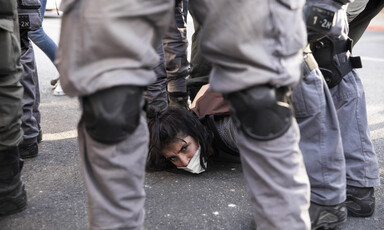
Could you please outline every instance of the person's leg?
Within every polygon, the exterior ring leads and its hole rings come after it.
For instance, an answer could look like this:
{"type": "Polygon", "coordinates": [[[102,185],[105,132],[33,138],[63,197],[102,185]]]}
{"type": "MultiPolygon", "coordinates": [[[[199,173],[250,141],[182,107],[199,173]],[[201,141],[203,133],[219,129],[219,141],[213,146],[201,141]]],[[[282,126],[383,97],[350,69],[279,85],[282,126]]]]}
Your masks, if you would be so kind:
{"type": "Polygon", "coordinates": [[[348,209],[350,214],[357,216],[369,216],[373,214],[375,202],[374,200],[373,187],[380,185],[378,162],[374,147],[370,137],[367,118],[365,95],[362,83],[356,71],[352,71],[343,78],[339,85],[331,89],[332,94],[338,114],[342,138],[347,170],[346,172],[347,178],[347,207],[350,202],[348,209]],[[363,196],[365,193],[367,200],[366,204],[361,203],[359,208],[355,210],[356,204],[350,204],[356,202],[356,196],[360,195],[355,193],[360,188],[363,196]]]}
{"type": "Polygon", "coordinates": [[[0,150],[0,216],[10,215],[21,211],[25,209],[27,204],[27,197],[23,183],[20,179],[22,164],[19,158],[19,153],[17,147],[22,140],[23,133],[21,127],[21,122],[22,106],[21,101],[23,94],[23,88],[20,82],[23,70],[19,60],[20,58],[20,43],[18,18],[16,8],[16,1],[1,1],[2,13],[11,17],[4,18],[0,14],[0,49],[2,53],[0,57],[0,150]],[[8,27],[3,25],[10,25],[8,27]]]}
{"type": "Polygon", "coordinates": [[[319,69],[316,68],[303,78],[303,79],[293,90],[293,101],[295,116],[299,124],[301,137],[300,142],[300,150],[302,151],[307,171],[311,186],[311,201],[321,205],[336,205],[345,201],[346,195],[345,162],[337,113],[333,103],[332,97],[319,69]]]}
{"type": "Polygon", "coordinates": [[[146,155],[148,151],[148,132],[145,114],[142,114],[140,124],[136,131],[125,140],[115,145],[109,145],[103,144],[94,140],[88,134],[82,123],[80,123],[78,128],[79,136],[79,145],[82,162],[82,170],[85,184],[87,189],[89,218],[89,229],[141,229],[144,221],[144,210],[143,208],[145,199],[144,182],[146,155]]]}
{"type": "Polygon", "coordinates": [[[147,99],[148,103],[148,111],[153,111],[161,112],[165,111],[168,107],[167,84],[167,77],[165,63],[165,59],[163,46],[162,44],[157,48],[157,52],[160,58],[160,60],[158,64],[154,69],[156,76],[157,77],[155,82],[149,85],[148,85],[147,89],[144,94],[144,97],[147,99]]]}
{"type": "Polygon", "coordinates": [[[303,80],[293,89],[293,101],[295,116],[299,124],[301,136],[300,145],[311,186],[311,203],[309,211],[311,219],[312,229],[327,228],[331,228],[342,225],[347,220],[347,210],[344,202],[346,197],[345,161],[337,113],[329,90],[314,58],[308,49],[304,56],[303,80]]]}
{"type": "Polygon", "coordinates": [[[353,69],[362,67],[359,58],[351,56],[351,43],[347,35],[349,30],[347,22],[347,18],[345,13],[345,25],[339,36],[327,36],[312,44],[312,50],[317,62],[330,89],[337,113],[340,127],[346,164],[347,198],[346,203],[348,210],[348,215],[360,216],[363,217],[372,215],[375,203],[373,186],[379,185],[378,164],[375,152],[369,134],[364,93],[363,87],[356,73],[353,69]]]}
{"type": "Polygon", "coordinates": [[[27,31],[21,31],[22,47],[22,52],[20,60],[23,66],[24,70],[23,75],[21,81],[22,86],[23,84],[24,92],[22,102],[23,108],[22,123],[22,127],[24,132],[23,141],[19,147],[21,158],[29,158],[37,156],[38,152],[37,138],[39,134],[39,125],[37,119],[41,118],[38,111],[37,104],[36,91],[38,87],[36,84],[37,76],[37,72],[34,53],[32,45],[28,38],[27,31]]]}
{"type": "MultiPolygon", "coordinates": [[[[282,107],[277,102],[274,108],[280,108],[285,114],[276,113],[283,116],[284,129],[279,129],[281,135],[266,135],[265,140],[255,137],[250,133],[258,131],[246,125],[253,117],[253,122],[257,122],[272,124],[272,121],[262,122],[263,119],[270,119],[259,115],[256,106],[264,103],[258,99],[264,97],[258,90],[267,89],[275,90],[276,94],[275,100],[280,100],[279,95],[285,98],[286,88],[280,86],[291,86],[299,81],[302,57],[301,51],[306,41],[302,11],[303,1],[279,1],[224,1],[196,0],[190,2],[190,8],[196,20],[202,25],[201,44],[201,49],[206,58],[213,63],[210,79],[212,89],[223,93],[229,98],[232,107],[238,111],[234,117],[242,122],[237,123],[237,142],[242,160],[244,175],[250,192],[257,229],[310,229],[310,220],[308,212],[309,204],[309,183],[301,153],[299,149],[299,132],[296,120],[285,113],[290,110],[286,101],[282,107]],[[243,112],[236,101],[246,104],[252,113],[243,112]]],[[[272,127],[267,125],[266,132],[272,127]]],[[[260,110],[265,111],[261,105],[260,110]]]]}
{"type": "Polygon", "coordinates": [[[87,190],[89,213],[89,229],[142,229],[144,218],[144,172],[148,141],[148,133],[145,115],[142,111],[143,101],[140,89],[155,81],[156,77],[153,68],[160,61],[155,49],[159,46],[163,34],[168,26],[172,13],[173,1],[123,1],[81,0],[83,1],[67,1],[62,5],[64,13],[62,18],[61,37],[57,55],[62,85],[67,95],[80,97],[83,110],[82,119],[78,127],[80,151],[82,156],[81,165],[87,190]],[[94,114],[92,110],[103,108],[94,114]],[[111,136],[116,138],[105,140],[111,136]]]}
{"type": "Polygon", "coordinates": [[[172,20],[169,28],[163,38],[164,51],[166,63],[167,81],[168,79],[167,88],[170,106],[175,106],[184,108],[188,108],[187,99],[188,99],[187,94],[185,78],[187,77],[189,70],[189,64],[187,58],[187,50],[188,46],[186,26],[182,10],[182,0],[176,0],[175,8],[174,13],[174,20],[172,20]]]}
{"type": "MultiPolygon", "coordinates": [[[[29,37],[32,41],[34,43],[46,54],[53,64],[54,64],[57,47],[57,46],[53,40],[46,34],[43,28],[43,27],[40,28],[34,31],[29,31],[28,34],[29,37]]],[[[43,23],[47,0],[40,0],[41,4],[40,10],[41,16],[41,22],[43,23]]]]}
{"type": "MultiPolygon", "coordinates": [[[[39,132],[37,137],[37,141],[39,144],[42,140],[42,132],[40,124],[41,124],[41,115],[39,107],[40,105],[40,92],[39,81],[38,77],[37,70],[35,70],[35,74],[33,76],[33,80],[35,87],[35,100],[33,108],[33,115],[36,120],[39,132]]],[[[35,62],[35,69],[36,67],[37,66],[35,62]]]]}

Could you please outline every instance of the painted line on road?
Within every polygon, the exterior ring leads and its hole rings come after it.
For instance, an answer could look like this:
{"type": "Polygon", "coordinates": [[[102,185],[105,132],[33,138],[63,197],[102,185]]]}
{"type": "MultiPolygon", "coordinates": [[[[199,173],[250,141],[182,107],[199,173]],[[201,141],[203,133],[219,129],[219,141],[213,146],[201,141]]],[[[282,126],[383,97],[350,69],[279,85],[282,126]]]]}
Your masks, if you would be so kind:
{"type": "Polygon", "coordinates": [[[361,56],[361,57],[363,60],[372,61],[380,62],[384,62],[384,59],[383,58],[379,58],[367,57],[361,56]]]}
{"type": "Polygon", "coordinates": [[[54,133],[48,133],[44,134],[43,132],[43,141],[51,141],[67,139],[73,138],[77,138],[77,131],[75,128],[74,130],[64,131],[66,132],[54,133]]]}

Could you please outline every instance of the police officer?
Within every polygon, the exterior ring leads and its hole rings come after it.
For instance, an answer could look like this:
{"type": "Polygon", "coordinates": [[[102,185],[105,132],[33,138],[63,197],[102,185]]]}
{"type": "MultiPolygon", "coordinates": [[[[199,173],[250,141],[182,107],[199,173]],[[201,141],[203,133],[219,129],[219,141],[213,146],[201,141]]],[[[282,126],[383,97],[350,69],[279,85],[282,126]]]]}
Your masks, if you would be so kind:
{"type": "Polygon", "coordinates": [[[305,8],[310,44],[315,55],[316,61],[309,48],[305,54],[304,76],[303,81],[293,90],[293,102],[295,109],[295,114],[299,124],[301,133],[300,148],[303,153],[306,166],[311,185],[311,198],[310,215],[313,229],[337,227],[346,221],[348,207],[348,214],[354,216],[371,216],[374,210],[373,187],[379,184],[377,159],[369,135],[366,116],[365,99],[360,79],[353,68],[359,67],[359,59],[351,56],[351,44],[347,38],[348,28],[346,13],[347,1],[308,1],[305,8]],[[335,22],[332,26],[327,26],[330,21],[335,22]]]}
{"type": "Polygon", "coordinates": [[[10,0],[0,0],[0,48],[1,52],[0,61],[0,150],[0,216],[8,215],[19,212],[25,209],[27,204],[27,198],[23,183],[20,179],[22,164],[19,158],[18,145],[22,140],[23,134],[21,127],[21,122],[22,106],[21,99],[23,95],[23,88],[19,81],[22,75],[23,69],[20,63],[20,51],[19,28],[16,1],[10,0]]]}
{"type": "MultiPolygon", "coordinates": [[[[172,1],[109,1],[71,0],[63,2],[62,30],[57,59],[63,87],[67,95],[81,98],[82,117],[78,127],[80,148],[84,178],[87,189],[90,229],[141,229],[143,222],[143,206],[145,197],[143,187],[144,172],[148,141],[148,133],[143,110],[142,88],[153,82],[156,77],[151,68],[158,62],[158,56],[153,47],[157,47],[172,14],[172,1]]],[[[201,49],[206,58],[213,63],[211,78],[212,89],[223,93],[231,103],[237,126],[237,141],[241,156],[245,178],[249,188],[256,223],[259,229],[311,229],[308,211],[309,201],[309,184],[301,153],[298,147],[299,131],[288,99],[291,86],[297,83],[300,77],[301,51],[306,42],[305,26],[302,17],[302,7],[305,1],[289,0],[238,1],[226,0],[196,0],[190,2],[190,9],[203,29],[201,35],[201,49]]]]}

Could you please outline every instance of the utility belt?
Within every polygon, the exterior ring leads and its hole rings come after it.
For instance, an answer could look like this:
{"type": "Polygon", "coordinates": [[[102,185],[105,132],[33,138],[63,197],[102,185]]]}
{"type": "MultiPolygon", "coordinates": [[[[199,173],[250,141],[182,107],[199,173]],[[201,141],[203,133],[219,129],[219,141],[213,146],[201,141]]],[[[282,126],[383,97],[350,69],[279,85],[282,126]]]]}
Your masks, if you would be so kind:
{"type": "Polygon", "coordinates": [[[17,0],[18,4],[19,26],[21,31],[22,30],[29,30],[27,31],[36,30],[42,27],[41,17],[40,10],[41,4],[39,0],[17,0]]]}
{"type": "Polygon", "coordinates": [[[348,51],[352,52],[352,46],[353,44],[351,39],[344,40],[332,39],[326,37],[322,39],[311,44],[311,49],[314,57],[318,65],[329,88],[332,88],[339,84],[344,76],[345,76],[355,68],[362,68],[362,65],[360,57],[356,57],[348,56],[347,53],[348,51]],[[342,57],[346,59],[344,60],[338,56],[338,61],[334,60],[335,56],[345,53],[342,57]]]}

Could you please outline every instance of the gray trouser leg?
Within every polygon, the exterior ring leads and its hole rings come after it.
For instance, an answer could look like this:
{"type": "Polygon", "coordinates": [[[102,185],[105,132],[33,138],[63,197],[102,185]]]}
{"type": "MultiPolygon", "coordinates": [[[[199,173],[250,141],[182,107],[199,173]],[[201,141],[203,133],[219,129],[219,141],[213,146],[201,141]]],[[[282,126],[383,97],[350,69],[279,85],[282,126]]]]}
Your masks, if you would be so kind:
{"type": "Polygon", "coordinates": [[[188,71],[189,65],[187,59],[187,50],[188,46],[186,26],[183,15],[182,8],[182,0],[177,0],[175,5],[174,14],[174,19],[171,20],[170,26],[168,30],[165,34],[163,38],[164,50],[166,62],[167,78],[168,82],[167,87],[168,92],[172,93],[175,92],[179,92],[186,93],[186,89],[185,78],[188,74],[189,70],[188,71]]]}
{"type": "MultiPolygon", "coordinates": [[[[275,86],[289,86],[298,83],[303,56],[301,52],[306,42],[305,26],[302,17],[302,7],[305,1],[282,1],[272,0],[256,1],[252,0],[236,1],[194,0],[189,3],[190,10],[197,21],[202,25],[201,40],[201,52],[213,65],[210,82],[213,90],[225,93],[236,92],[256,85],[267,84],[275,86]],[[280,37],[275,35],[278,30],[280,37]]],[[[283,136],[271,141],[256,141],[237,130],[237,142],[242,160],[244,175],[249,189],[253,207],[255,211],[254,216],[259,229],[310,229],[310,220],[308,212],[309,204],[309,182],[301,153],[299,149],[299,132],[297,124],[294,119],[293,124],[283,136]]]]}
{"type": "Polygon", "coordinates": [[[148,86],[146,91],[145,91],[144,95],[148,102],[148,106],[153,108],[160,112],[166,110],[168,106],[167,87],[166,89],[167,83],[167,79],[165,63],[165,59],[163,46],[162,44],[157,48],[157,52],[160,58],[160,60],[158,64],[154,69],[154,70],[156,74],[156,81],[148,86]]]}
{"type": "MultiPolygon", "coordinates": [[[[57,55],[57,59],[62,86],[68,96],[78,96],[89,95],[98,91],[116,86],[126,85],[137,86],[146,86],[155,81],[155,74],[152,69],[158,64],[158,56],[155,50],[160,43],[160,39],[169,23],[173,4],[171,0],[165,1],[118,0],[114,1],[94,0],[63,1],[63,8],[64,14],[62,19],[61,36],[57,55]]],[[[149,136],[145,117],[142,113],[140,124],[134,132],[125,140],[115,145],[106,145],[96,142],[89,137],[82,126],[79,127],[79,142],[82,159],[82,167],[87,192],[89,208],[89,220],[91,229],[142,229],[144,214],[143,208],[145,195],[143,187],[145,164],[149,136]]]]}
{"type": "Polygon", "coordinates": [[[358,76],[356,71],[352,71],[343,78],[339,85],[331,89],[332,96],[337,110],[340,125],[344,151],[346,162],[346,166],[347,184],[350,185],[360,187],[371,187],[379,185],[380,183],[377,158],[369,133],[364,89],[360,79],[358,76]]]}
{"type": "Polygon", "coordinates": [[[37,84],[37,72],[34,53],[31,43],[30,42],[28,48],[22,51],[20,61],[24,68],[24,72],[21,81],[24,89],[24,93],[22,101],[23,107],[22,122],[22,126],[24,133],[24,139],[23,143],[31,144],[35,142],[39,132],[38,126],[38,122],[34,114],[39,115],[37,106],[38,104],[36,92],[38,88],[37,84]]]}
{"type": "Polygon", "coordinates": [[[345,161],[337,113],[331,95],[327,86],[319,69],[313,69],[293,90],[293,103],[296,118],[300,128],[301,137],[300,142],[300,150],[302,151],[311,187],[311,201],[323,205],[335,205],[344,202],[346,197],[345,161]]]}
{"type": "Polygon", "coordinates": [[[23,88],[19,81],[22,77],[23,69],[19,60],[21,51],[20,48],[20,43],[19,28],[16,11],[16,6],[14,6],[13,11],[14,16],[12,20],[4,19],[0,19],[0,24],[10,26],[7,30],[0,26],[0,37],[1,41],[0,46],[1,53],[0,58],[0,131],[0,151],[7,149],[10,147],[17,146],[22,140],[23,133],[21,127],[22,104],[21,100],[23,95],[23,88]]]}
{"type": "Polygon", "coordinates": [[[175,5],[174,12],[174,17],[172,19],[168,29],[163,38],[162,43],[157,49],[157,52],[160,57],[159,64],[154,68],[157,78],[155,82],[148,86],[145,95],[148,101],[149,106],[154,108],[159,111],[164,111],[168,106],[168,96],[167,92],[171,93],[175,92],[182,93],[186,93],[186,87],[185,78],[188,74],[187,48],[188,44],[186,36],[186,27],[183,15],[182,14],[182,3],[178,0],[175,5]]]}
{"type": "Polygon", "coordinates": [[[38,125],[40,125],[41,121],[41,114],[39,109],[40,103],[40,94],[39,81],[37,72],[37,70],[35,75],[34,73],[34,78],[33,78],[35,85],[35,101],[33,109],[33,116],[34,116],[36,120],[38,125]]]}
{"type": "Polygon", "coordinates": [[[236,136],[238,147],[240,151],[241,158],[245,179],[252,196],[252,201],[254,209],[254,216],[258,229],[286,229],[288,225],[290,229],[310,229],[309,217],[307,212],[309,201],[309,186],[308,179],[300,150],[298,144],[300,134],[296,121],[294,121],[290,129],[284,135],[277,139],[270,141],[256,141],[244,136],[244,134],[238,131],[236,136]]]}
{"type": "Polygon", "coordinates": [[[146,155],[148,151],[148,131],[144,112],[141,117],[140,124],[134,133],[125,140],[116,145],[105,145],[94,141],[87,133],[83,125],[80,123],[78,128],[79,136],[79,145],[81,156],[82,172],[87,190],[89,217],[89,229],[102,229],[141,229],[144,221],[144,204],[145,198],[144,183],[146,155]]]}

